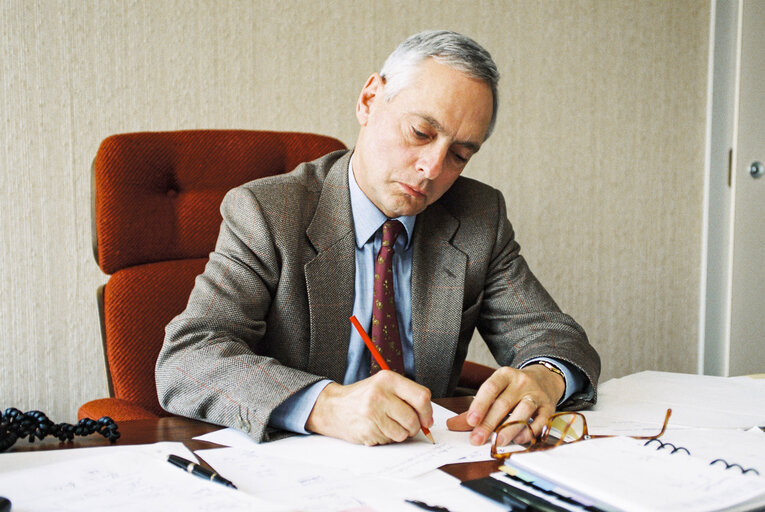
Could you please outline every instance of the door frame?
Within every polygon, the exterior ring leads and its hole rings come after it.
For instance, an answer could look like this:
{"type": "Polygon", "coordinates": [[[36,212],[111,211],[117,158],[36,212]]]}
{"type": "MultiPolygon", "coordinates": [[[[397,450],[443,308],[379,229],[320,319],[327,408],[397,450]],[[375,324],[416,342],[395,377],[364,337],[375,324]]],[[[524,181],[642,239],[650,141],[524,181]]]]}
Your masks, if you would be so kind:
{"type": "Polygon", "coordinates": [[[728,376],[730,371],[732,282],[734,205],[733,171],[736,167],[735,143],[737,138],[739,81],[741,48],[742,1],[710,0],[710,21],[707,111],[701,273],[697,370],[699,374],[728,376]]]}

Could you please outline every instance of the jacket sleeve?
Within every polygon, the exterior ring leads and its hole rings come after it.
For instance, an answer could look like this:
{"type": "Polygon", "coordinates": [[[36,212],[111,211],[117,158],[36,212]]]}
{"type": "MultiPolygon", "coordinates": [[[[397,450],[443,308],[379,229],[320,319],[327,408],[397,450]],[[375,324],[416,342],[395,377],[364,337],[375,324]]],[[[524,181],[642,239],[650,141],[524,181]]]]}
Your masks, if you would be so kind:
{"type": "Polygon", "coordinates": [[[483,291],[483,299],[477,326],[480,333],[500,365],[519,367],[532,358],[545,357],[563,361],[582,372],[586,379],[584,389],[570,397],[561,407],[571,409],[589,407],[595,403],[597,384],[600,371],[600,360],[582,327],[568,315],[563,313],[529,268],[514,237],[513,229],[507,217],[504,199],[499,191],[495,191],[497,204],[496,235],[483,291]]]}
{"type": "Polygon", "coordinates": [[[272,411],[297,391],[318,381],[321,377],[288,367],[266,355],[267,316],[280,278],[281,264],[272,229],[254,193],[244,186],[230,191],[221,205],[223,220],[216,247],[203,273],[197,278],[186,309],[166,326],[166,336],[156,366],[156,382],[160,404],[170,412],[246,431],[256,441],[269,440],[277,431],[268,427],[272,411]]]}

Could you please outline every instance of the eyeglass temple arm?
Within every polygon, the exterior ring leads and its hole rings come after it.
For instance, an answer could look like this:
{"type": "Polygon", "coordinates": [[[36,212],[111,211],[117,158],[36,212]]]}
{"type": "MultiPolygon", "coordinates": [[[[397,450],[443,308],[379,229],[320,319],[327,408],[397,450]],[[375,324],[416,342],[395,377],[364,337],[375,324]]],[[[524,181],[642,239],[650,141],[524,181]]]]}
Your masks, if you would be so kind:
{"type": "Polygon", "coordinates": [[[645,440],[657,439],[663,435],[666,429],[672,412],[672,408],[667,408],[666,415],[662,427],[659,433],[655,435],[651,436],[629,436],[634,439],[645,440]]]}

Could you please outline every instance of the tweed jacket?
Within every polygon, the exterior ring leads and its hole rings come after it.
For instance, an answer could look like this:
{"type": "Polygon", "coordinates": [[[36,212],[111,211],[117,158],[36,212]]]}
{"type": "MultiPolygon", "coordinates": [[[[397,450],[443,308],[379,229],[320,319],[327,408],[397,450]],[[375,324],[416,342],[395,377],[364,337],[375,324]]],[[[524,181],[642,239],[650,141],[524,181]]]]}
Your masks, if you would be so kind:
{"type": "MultiPolygon", "coordinates": [[[[277,433],[268,427],[271,412],[295,392],[325,377],[342,384],[346,365],[354,298],[355,242],[348,184],[349,151],[339,151],[301,165],[288,174],[256,180],[229,191],[221,206],[223,220],[217,244],[203,273],[197,278],[186,309],[167,326],[165,341],[155,367],[159,402],[170,412],[248,431],[256,441],[267,440],[277,433]]],[[[593,403],[601,363],[580,325],[561,311],[529,269],[519,251],[500,191],[474,180],[460,177],[445,195],[417,216],[412,242],[412,330],[416,381],[430,389],[433,397],[449,396],[455,389],[472,334],[477,327],[499,365],[518,367],[530,358],[544,356],[569,362],[587,377],[587,388],[570,399],[567,408],[578,408],[593,403]]]]}

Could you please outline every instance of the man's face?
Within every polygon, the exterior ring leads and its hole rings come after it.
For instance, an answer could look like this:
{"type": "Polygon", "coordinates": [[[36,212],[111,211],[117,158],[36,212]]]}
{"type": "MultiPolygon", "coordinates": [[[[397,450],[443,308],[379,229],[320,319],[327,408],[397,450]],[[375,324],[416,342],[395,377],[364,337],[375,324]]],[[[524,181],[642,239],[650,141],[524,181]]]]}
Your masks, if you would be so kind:
{"type": "Polygon", "coordinates": [[[418,214],[444,194],[459,176],[470,158],[481,147],[492,116],[492,95],[490,87],[484,82],[470,77],[461,72],[427,58],[413,74],[411,81],[390,102],[385,99],[385,83],[378,74],[372,75],[363,89],[357,104],[356,115],[361,126],[353,161],[354,176],[363,192],[389,218],[418,214]]]}

